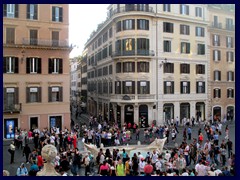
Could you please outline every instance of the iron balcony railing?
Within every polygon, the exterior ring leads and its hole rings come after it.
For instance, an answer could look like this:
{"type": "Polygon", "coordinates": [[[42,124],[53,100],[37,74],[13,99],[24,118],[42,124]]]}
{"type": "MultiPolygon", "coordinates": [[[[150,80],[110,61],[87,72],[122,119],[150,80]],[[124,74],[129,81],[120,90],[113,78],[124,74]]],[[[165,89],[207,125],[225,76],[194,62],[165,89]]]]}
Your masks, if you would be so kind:
{"type": "MultiPolygon", "coordinates": [[[[214,23],[213,21],[212,26],[212,28],[223,29],[224,29],[224,26],[223,28],[222,23],[214,23]]],[[[227,24],[225,26],[225,30],[234,31],[235,31],[235,25],[233,25],[229,24],[231,25],[227,24]]]]}
{"type": "Polygon", "coordinates": [[[110,18],[111,17],[115,14],[126,12],[136,11],[141,12],[147,12],[154,13],[153,7],[149,7],[149,6],[145,4],[145,5],[142,6],[140,5],[126,6],[126,5],[123,7],[117,8],[113,10],[112,14],[110,14],[110,18]]]}
{"type": "Polygon", "coordinates": [[[6,105],[5,103],[3,109],[4,113],[12,113],[10,114],[15,113],[20,113],[22,108],[22,104],[20,103],[21,104],[16,104],[6,105]]]}
{"type": "Polygon", "coordinates": [[[58,47],[70,47],[67,40],[57,40],[41,39],[27,38],[23,38],[22,40],[22,44],[25,45],[39,46],[43,46],[58,47]]]}
{"type": "Polygon", "coordinates": [[[138,51],[132,50],[134,51],[119,51],[113,52],[112,56],[114,57],[121,56],[154,56],[155,54],[153,50],[136,50],[138,51]]]}

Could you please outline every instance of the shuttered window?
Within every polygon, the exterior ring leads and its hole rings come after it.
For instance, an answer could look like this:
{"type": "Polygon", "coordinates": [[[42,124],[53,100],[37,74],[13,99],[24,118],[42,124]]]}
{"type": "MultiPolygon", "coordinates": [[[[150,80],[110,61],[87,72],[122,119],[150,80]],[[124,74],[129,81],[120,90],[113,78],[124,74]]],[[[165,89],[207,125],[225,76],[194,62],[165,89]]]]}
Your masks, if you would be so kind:
{"type": "Polygon", "coordinates": [[[48,88],[49,96],[48,94],[49,102],[62,102],[63,100],[63,87],[56,86],[54,87],[50,87],[48,88]]]}
{"type": "Polygon", "coordinates": [[[15,44],[15,28],[6,28],[6,44],[15,44]]]}
{"type": "Polygon", "coordinates": [[[29,103],[41,102],[41,87],[26,87],[26,102],[29,103]]]}

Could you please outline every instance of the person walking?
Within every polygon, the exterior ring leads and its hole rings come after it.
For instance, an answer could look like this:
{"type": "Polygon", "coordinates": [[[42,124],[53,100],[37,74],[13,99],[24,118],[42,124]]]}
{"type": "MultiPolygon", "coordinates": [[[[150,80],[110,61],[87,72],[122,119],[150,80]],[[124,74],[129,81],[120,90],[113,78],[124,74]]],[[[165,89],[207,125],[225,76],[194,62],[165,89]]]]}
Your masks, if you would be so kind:
{"type": "Polygon", "coordinates": [[[187,130],[188,136],[188,140],[191,140],[192,128],[191,130],[190,125],[187,130]]]}
{"type": "Polygon", "coordinates": [[[27,168],[26,168],[24,163],[22,163],[20,167],[17,169],[17,174],[16,172],[17,176],[28,176],[28,172],[27,168]]]}
{"type": "Polygon", "coordinates": [[[26,160],[27,165],[29,162],[29,155],[31,152],[31,150],[29,146],[27,145],[29,144],[25,144],[25,147],[23,149],[23,157],[25,154],[26,160]]]}
{"type": "Polygon", "coordinates": [[[14,162],[14,157],[16,146],[15,148],[14,141],[12,141],[8,150],[11,155],[10,165],[11,164],[15,163],[14,162]]]}

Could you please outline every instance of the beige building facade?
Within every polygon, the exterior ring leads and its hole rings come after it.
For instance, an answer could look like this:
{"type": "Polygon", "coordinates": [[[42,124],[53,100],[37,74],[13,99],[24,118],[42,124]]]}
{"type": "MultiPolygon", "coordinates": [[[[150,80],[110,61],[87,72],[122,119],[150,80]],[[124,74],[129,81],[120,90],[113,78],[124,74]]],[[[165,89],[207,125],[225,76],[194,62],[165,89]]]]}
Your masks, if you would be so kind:
{"type": "Polygon", "coordinates": [[[209,45],[210,53],[210,59],[209,59],[211,71],[209,81],[209,103],[210,101],[209,111],[213,119],[221,119],[225,118],[228,120],[235,120],[235,6],[226,4],[222,5],[215,5],[208,5],[209,17],[209,26],[208,30],[210,43],[209,45]]]}
{"type": "Polygon", "coordinates": [[[3,90],[4,94],[3,117],[3,137],[9,139],[13,138],[15,128],[28,129],[57,127],[61,129],[65,128],[70,128],[70,92],[69,81],[70,77],[69,70],[69,55],[71,48],[68,43],[68,31],[69,21],[67,4],[3,4],[3,58],[4,64],[3,71],[3,90]]]}
{"type": "Polygon", "coordinates": [[[88,111],[94,115],[100,115],[109,122],[117,122],[120,126],[125,122],[136,123],[144,127],[156,120],[156,124],[164,124],[168,120],[175,118],[181,119],[194,117],[203,120],[207,118],[208,100],[207,92],[209,73],[209,52],[207,47],[209,43],[209,39],[207,31],[208,23],[208,17],[207,5],[197,4],[113,4],[108,7],[108,16],[106,21],[98,26],[97,32],[92,33],[85,47],[88,53],[88,111]]]}

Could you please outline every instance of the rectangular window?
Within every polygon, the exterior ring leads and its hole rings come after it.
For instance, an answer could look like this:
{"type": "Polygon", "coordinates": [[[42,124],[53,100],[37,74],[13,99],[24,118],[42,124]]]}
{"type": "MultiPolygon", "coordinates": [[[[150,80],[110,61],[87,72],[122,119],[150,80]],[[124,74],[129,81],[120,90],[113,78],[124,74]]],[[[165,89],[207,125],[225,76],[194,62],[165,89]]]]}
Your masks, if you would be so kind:
{"type": "Polygon", "coordinates": [[[231,37],[227,36],[226,39],[226,47],[229,48],[233,48],[233,37],[231,37]]]}
{"type": "Polygon", "coordinates": [[[59,46],[59,32],[57,31],[52,31],[52,46],[59,46]]]}
{"type": "Polygon", "coordinates": [[[49,74],[62,74],[63,72],[63,60],[58,58],[49,58],[48,65],[49,63],[49,74]]]}
{"type": "Polygon", "coordinates": [[[197,64],[196,67],[196,74],[205,74],[205,65],[199,64],[197,64]]]}
{"type": "Polygon", "coordinates": [[[121,81],[115,81],[115,94],[121,94],[121,81]]]}
{"type": "Polygon", "coordinates": [[[112,26],[109,30],[109,38],[112,38],[112,26]]]}
{"type": "Polygon", "coordinates": [[[26,90],[26,98],[27,96],[26,102],[29,103],[41,102],[41,87],[27,87],[26,90]]]}
{"type": "Polygon", "coordinates": [[[63,100],[63,87],[55,86],[57,87],[49,87],[49,97],[48,95],[49,99],[49,102],[62,102],[63,100]]]}
{"type": "Polygon", "coordinates": [[[102,37],[99,37],[98,40],[98,46],[99,48],[102,44],[102,37]]]}
{"type": "Polygon", "coordinates": [[[180,34],[185,35],[190,35],[190,27],[187,25],[180,25],[180,34]]]}
{"type": "Polygon", "coordinates": [[[196,84],[196,93],[205,93],[205,82],[201,81],[197,81],[196,84]]]}
{"type": "Polygon", "coordinates": [[[213,60],[216,61],[220,61],[221,59],[221,51],[219,50],[213,50],[213,60]]]}
{"type": "Polygon", "coordinates": [[[205,29],[202,27],[196,27],[196,36],[199,37],[204,37],[205,35],[205,29]]]}
{"type": "Polygon", "coordinates": [[[164,81],[164,94],[174,94],[174,81],[164,81]]]}
{"type": "Polygon", "coordinates": [[[172,33],[174,32],[173,23],[165,22],[163,22],[163,32],[172,33]]]}
{"type": "Polygon", "coordinates": [[[137,19],[137,29],[140,30],[149,30],[149,20],[141,19],[137,19]]]}
{"type": "Polygon", "coordinates": [[[234,81],[234,72],[232,71],[228,71],[227,74],[227,81],[234,81]]]}
{"type": "Polygon", "coordinates": [[[105,43],[108,39],[108,31],[104,33],[103,36],[103,43],[105,43]]]}
{"type": "Polygon", "coordinates": [[[125,4],[125,9],[126,13],[128,11],[133,11],[134,9],[134,4],[125,4]]]}
{"type": "Polygon", "coordinates": [[[38,19],[38,5],[36,4],[27,4],[27,19],[36,20],[38,19]]]}
{"type": "Polygon", "coordinates": [[[227,30],[231,30],[231,31],[235,30],[233,23],[233,19],[229,18],[226,18],[226,28],[227,30]]]}
{"type": "Polygon", "coordinates": [[[140,55],[149,55],[149,39],[142,38],[138,38],[137,41],[137,54],[140,55]]]}
{"type": "Polygon", "coordinates": [[[227,62],[234,62],[234,53],[232,52],[228,52],[230,51],[226,52],[227,58],[227,62]]]}
{"type": "Polygon", "coordinates": [[[227,98],[234,98],[234,89],[227,89],[227,98]]]}
{"type": "Polygon", "coordinates": [[[183,74],[190,74],[190,64],[180,64],[180,73],[183,74]]]}
{"type": "Polygon", "coordinates": [[[112,65],[109,65],[109,74],[112,74],[112,65]]]}
{"type": "Polygon", "coordinates": [[[120,55],[121,53],[121,40],[117,40],[115,44],[115,47],[116,55],[120,55]]]}
{"type": "Polygon", "coordinates": [[[122,47],[123,45],[122,49],[123,51],[123,55],[134,55],[135,51],[135,39],[123,39],[122,47]]]}
{"type": "Polygon", "coordinates": [[[163,42],[164,46],[164,52],[171,52],[171,41],[169,40],[164,40],[164,44],[163,42]]]}
{"type": "Polygon", "coordinates": [[[187,15],[189,15],[189,6],[184,4],[180,4],[180,14],[187,15]]]}
{"type": "Polygon", "coordinates": [[[166,12],[171,12],[171,4],[163,4],[163,11],[166,12]]]}
{"type": "Polygon", "coordinates": [[[123,94],[135,94],[135,82],[133,81],[125,81],[121,82],[123,83],[123,94]]]}
{"type": "Polygon", "coordinates": [[[174,73],[174,63],[164,63],[164,73],[174,73]]]}
{"type": "Polygon", "coordinates": [[[186,82],[181,82],[181,94],[190,94],[190,82],[188,81],[186,82]]]}
{"type": "Polygon", "coordinates": [[[116,25],[116,32],[120,32],[121,30],[121,21],[118,21],[116,25]]]}
{"type": "Polygon", "coordinates": [[[137,85],[138,90],[138,94],[150,94],[150,82],[148,81],[138,81],[137,84],[138,82],[138,87],[137,85]]]}
{"type": "Polygon", "coordinates": [[[185,42],[181,42],[181,53],[188,54],[190,54],[190,43],[185,42]]]}
{"type": "Polygon", "coordinates": [[[52,9],[52,21],[57,22],[63,22],[63,9],[64,8],[60,7],[53,6],[52,9]]]}
{"type": "Polygon", "coordinates": [[[3,68],[3,73],[18,73],[19,65],[18,61],[19,63],[19,61],[17,57],[4,57],[3,68]]]}
{"type": "Polygon", "coordinates": [[[107,58],[107,54],[108,56],[107,51],[108,47],[105,47],[102,52],[102,53],[103,58],[102,56],[103,59],[107,58]]]}
{"type": "Polygon", "coordinates": [[[110,44],[108,50],[109,48],[108,53],[109,51],[109,56],[112,56],[112,44],[110,44]]]}
{"type": "Polygon", "coordinates": [[[30,45],[37,45],[38,43],[38,30],[30,30],[30,45]]]}
{"type": "Polygon", "coordinates": [[[217,88],[215,89],[214,90],[214,98],[221,98],[221,89],[217,88]]]}
{"type": "Polygon", "coordinates": [[[148,73],[149,71],[149,62],[137,62],[137,72],[144,72],[148,73]]]}
{"type": "Polygon", "coordinates": [[[134,30],[135,28],[135,19],[126,19],[128,20],[123,20],[123,30],[134,30]]]}
{"type": "Polygon", "coordinates": [[[18,15],[19,11],[18,13],[19,5],[17,4],[3,4],[3,11],[4,17],[13,18],[18,18],[18,15]]]}
{"type": "Polygon", "coordinates": [[[213,37],[213,46],[220,46],[220,35],[218,35],[214,34],[213,37]]]}
{"type": "Polygon", "coordinates": [[[121,63],[119,61],[116,65],[116,73],[121,73],[121,63]]]}
{"type": "Polygon", "coordinates": [[[41,73],[41,58],[27,58],[26,61],[27,59],[27,63],[26,70],[27,74],[34,73],[42,74],[41,73]]]}
{"type": "Polygon", "coordinates": [[[15,44],[15,28],[6,28],[6,44],[15,44]]]}
{"type": "Polygon", "coordinates": [[[131,72],[135,72],[135,62],[123,62],[123,72],[126,73],[131,72]]]}
{"type": "Polygon", "coordinates": [[[197,48],[197,54],[200,55],[205,55],[205,44],[198,44],[197,46],[198,50],[197,48]]]}
{"type": "Polygon", "coordinates": [[[11,111],[15,109],[15,105],[19,104],[19,88],[9,87],[5,88],[4,87],[4,92],[3,96],[4,102],[4,110],[11,110],[11,111]]]}
{"type": "Polygon", "coordinates": [[[214,81],[221,81],[221,71],[216,71],[218,70],[214,71],[214,81]]]}
{"type": "Polygon", "coordinates": [[[200,7],[196,7],[195,10],[195,16],[198,17],[202,17],[202,8],[200,7]]]}

